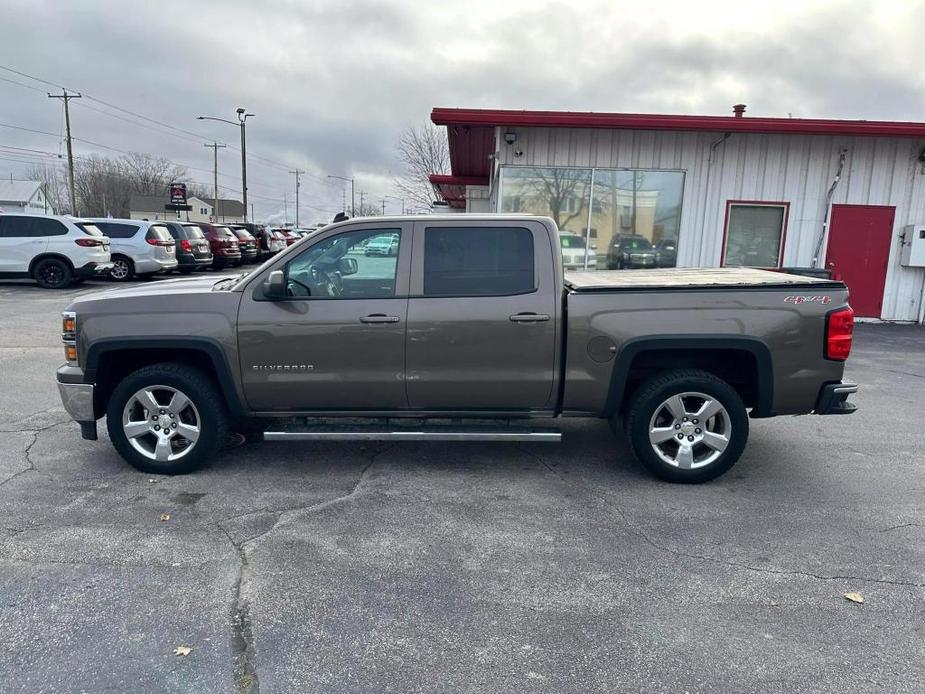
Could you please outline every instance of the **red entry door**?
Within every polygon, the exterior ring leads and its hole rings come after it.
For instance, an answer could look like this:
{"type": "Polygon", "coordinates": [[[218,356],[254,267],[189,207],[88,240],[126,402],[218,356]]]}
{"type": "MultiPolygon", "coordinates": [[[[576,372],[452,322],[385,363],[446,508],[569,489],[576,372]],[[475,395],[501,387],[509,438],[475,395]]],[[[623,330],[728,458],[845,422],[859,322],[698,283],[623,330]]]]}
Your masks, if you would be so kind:
{"type": "Polygon", "coordinates": [[[857,316],[880,318],[891,243],[895,208],[890,206],[841,205],[832,205],[832,210],[826,259],[826,266],[832,270],[834,278],[843,280],[849,288],[851,305],[857,316]]]}

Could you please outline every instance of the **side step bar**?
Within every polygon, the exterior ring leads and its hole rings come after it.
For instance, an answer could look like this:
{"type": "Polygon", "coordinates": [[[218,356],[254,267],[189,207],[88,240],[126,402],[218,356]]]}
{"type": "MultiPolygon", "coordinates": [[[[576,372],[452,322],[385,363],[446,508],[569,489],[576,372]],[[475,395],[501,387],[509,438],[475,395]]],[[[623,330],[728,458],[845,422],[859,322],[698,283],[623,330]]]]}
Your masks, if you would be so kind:
{"type": "Polygon", "coordinates": [[[557,442],[561,441],[561,431],[529,429],[522,427],[509,428],[495,427],[437,426],[429,427],[398,426],[388,427],[379,426],[357,427],[331,425],[331,426],[288,427],[283,430],[269,430],[264,432],[264,440],[269,441],[317,441],[322,440],[355,441],[387,440],[398,441],[510,441],[557,442]]]}

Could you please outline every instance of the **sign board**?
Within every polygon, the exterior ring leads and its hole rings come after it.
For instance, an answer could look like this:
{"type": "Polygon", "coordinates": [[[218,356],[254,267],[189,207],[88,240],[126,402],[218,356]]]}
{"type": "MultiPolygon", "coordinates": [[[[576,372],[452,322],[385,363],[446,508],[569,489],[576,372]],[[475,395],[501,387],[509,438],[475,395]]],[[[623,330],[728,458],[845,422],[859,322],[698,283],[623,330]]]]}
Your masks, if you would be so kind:
{"type": "Polygon", "coordinates": [[[170,199],[171,205],[187,205],[187,189],[185,183],[171,183],[169,187],[170,199]]]}

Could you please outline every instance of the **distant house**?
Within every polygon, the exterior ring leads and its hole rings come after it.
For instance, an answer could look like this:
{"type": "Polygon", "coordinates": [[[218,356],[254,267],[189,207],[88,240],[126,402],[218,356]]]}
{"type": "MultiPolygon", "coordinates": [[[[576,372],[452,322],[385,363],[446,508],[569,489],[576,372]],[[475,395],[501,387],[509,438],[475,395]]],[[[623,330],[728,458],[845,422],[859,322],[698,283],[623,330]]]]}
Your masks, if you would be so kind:
{"type": "Polygon", "coordinates": [[[199,222],[239,223],[243,222],[243,204],[239,201],[231,199],[218,199],[218,215],[213,215],[214,200],[210,199],[206,200],[193,196],[188,198],[188,204],[193,208],[189,211],[176,212],[164,209],[169,202],[168,196],[149,196],[132,194],[130,202],[130,219],[165,220],[176,220],[199,222]]]}
{"type": "Polygon", "coordinates": [[[34,181],[8,181],[0,181],[0,209],[9,212],[24,212],[34,214],[55,214],[55,210],[51,206],[46,198],[43,183],[34,181]]]}

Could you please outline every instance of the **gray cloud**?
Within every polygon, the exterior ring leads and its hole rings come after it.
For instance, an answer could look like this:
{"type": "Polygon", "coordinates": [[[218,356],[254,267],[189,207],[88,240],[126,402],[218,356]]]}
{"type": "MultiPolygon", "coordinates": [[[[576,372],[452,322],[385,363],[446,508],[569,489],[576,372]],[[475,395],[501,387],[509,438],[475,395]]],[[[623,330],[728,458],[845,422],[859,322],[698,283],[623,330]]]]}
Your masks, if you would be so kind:
{"type": "MultiPolygon", "coordinates": [[[[303,179],[303,215],[326,218],[341,204],[342,184],[324,179],[327,173],[357,177],[359,187],[376,199],[391,192],[388,182],[396,169],[394,142],[403,126],[425,120],[434,105],[643,112],[728,113],[733,102],[748,102],[751,115],[921,120],[925,98],[925,60],[918,49],[918,28],[925,25],[925,7],[919,2],[894,7],[859,1],[780,8],[774,15],[735,4],[738,17],[711,6],[692,16],[687,1],[673,7],[609,1],[492,3],[481,0],[458,4],[400,1],[260,2],[201,0],[151,3],[101,2],[59,3],[6,0],[0,32],[1,63],[64,84],[178,127],[237,146],[237,133],[231,126],[194,120],[200,114],[232,118],[239,104],[258,114],[248,125],[248,151],[283,164],[249,161],[250,189],[259,217],[281,211],[284,190],[291,197],[293,182],[286,169],[295,165],[313,174],[303,179]]],[[[119,149],[152,152],[193,167],[195,179],[210,182],[211,153],[197,142],[133,125],[88,109],[102,106],[87,100],[74,103],[74,135],[119,149]]],[[[61,126],[60,106],[42,94],[0,81],[0,121],[57,133],[61,126]]],[[[0,128],[0,144],[58,151],[56,138],[0,128]]],[[[238,153],[223,150],[220,185],[240,189],[238,153]]],[[[22,171],[27,165],[0,160],[0,175],[22,171]]],[[[78,152],[107,151],[79,142],[78,152]]]]}

